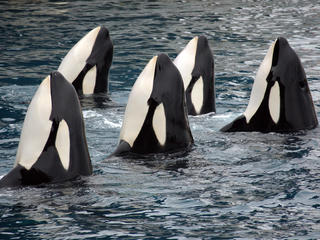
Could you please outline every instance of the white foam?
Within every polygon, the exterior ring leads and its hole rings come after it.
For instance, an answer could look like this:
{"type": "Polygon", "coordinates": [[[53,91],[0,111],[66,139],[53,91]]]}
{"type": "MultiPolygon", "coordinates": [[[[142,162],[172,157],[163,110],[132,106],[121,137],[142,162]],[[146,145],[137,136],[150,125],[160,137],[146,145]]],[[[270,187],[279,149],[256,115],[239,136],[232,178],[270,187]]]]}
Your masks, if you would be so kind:
{"type": "Polygon", "coordinates": [[[83,113],[83,117],[85,118],[89,118],[102,117],[102,114],[95,112],[97,111],[91,110],[85,110],[81,113],[83,113]]]}
{"type": "Polygon", "coordinates": [[[105,118],[104,117],[103,122],[104,124],[113,128],[121,128],[122,122],[118,123],[116,123],[112,122],[105,118]]]}

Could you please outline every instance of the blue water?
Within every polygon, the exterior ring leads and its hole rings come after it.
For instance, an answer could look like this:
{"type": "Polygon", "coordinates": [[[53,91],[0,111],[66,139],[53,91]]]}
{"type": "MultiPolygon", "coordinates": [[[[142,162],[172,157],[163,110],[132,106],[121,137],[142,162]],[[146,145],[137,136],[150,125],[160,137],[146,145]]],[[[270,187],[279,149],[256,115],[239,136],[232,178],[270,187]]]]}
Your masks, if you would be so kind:
{"type": "Polygon", "coordinates": [[[94,27],[104,25],[109,29],[114,45],[114,59],[110,74],[110,95],[114,103],[111,107],[84,107],[83,111],[89,148],[94,170],[94,175],[70,183],[12,190],[0,189],[0,239],[228,239],[320,239],[320,128],[295,134],[225,133],[217,131],[245,110],[256,71],[272,41],[279,36],[285,36],[300,57],[306,72],[318,116],[320,108],[320,5],[317,0],[263,1],[236,0],[232,1],[97,1],[0,1],[0,176],[12,169],[24,117],[30,101],[39,84],[51,71],[56,70],[64,56],[75,43],[94,27]],[[163,52],[174,58],[190,39],[199,34],[207,36],[215,57],[215,71],[218,113],[189,118],[195,144],[189,153],[177,155],[159,155],[138,159],[106,158],[116,147],[128,94],[137,77],[152,56],[163,52]]]}

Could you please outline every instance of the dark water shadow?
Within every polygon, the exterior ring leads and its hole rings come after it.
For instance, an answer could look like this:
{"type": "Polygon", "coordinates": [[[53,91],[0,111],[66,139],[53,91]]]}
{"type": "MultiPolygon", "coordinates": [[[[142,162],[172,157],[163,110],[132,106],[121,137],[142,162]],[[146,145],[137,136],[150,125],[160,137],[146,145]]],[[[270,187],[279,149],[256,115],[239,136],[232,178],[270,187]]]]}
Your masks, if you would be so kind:
{"type": "Polygon", "coordinates": [[[93,94],[87,95],[79,94],[79,98],[81,105],[82,109],[86,109],[84,110],[95,108],[99,108],[103,109],[108,108],[113,108],[120,107],[121,105],[113,101],[108,94],[104,93],[95,93],[97,94],[93,94]]]}
{"type": "Polygon", "coordinates": [[[159,153],[148,154],[126,153],[119,156],[110,155],[108,158],[104,160],[105,162],[110,161],[126,161],[134,164],[144,166],[156,170],[162,170],[175,171],[179,172],[180,169],[185,169],[189,167],[190,156],[190,152],[194,151],[192,147],[186,149],[175,152],[159,153]]]}

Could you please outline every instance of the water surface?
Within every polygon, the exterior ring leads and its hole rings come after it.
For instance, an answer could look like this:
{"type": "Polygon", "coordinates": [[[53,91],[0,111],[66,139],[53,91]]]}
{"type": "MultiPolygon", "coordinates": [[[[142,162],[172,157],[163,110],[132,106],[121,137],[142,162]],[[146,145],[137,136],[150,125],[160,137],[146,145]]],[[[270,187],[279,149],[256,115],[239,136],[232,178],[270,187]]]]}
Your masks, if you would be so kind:
{"type": "Polygon", "coordinates": [[[320,239],[320,150],[319,129],[294,134],[222,133],[218,130],[244,111],[248,102],[254,76],[271,42],[279,36],[285,37],[300,57],[306,72],[318,116],[320,107],[320,6],[318,1],[177,1],[90,1],[7,1],[0,4],[0,175],[6,174],[13,166],[23,121],[30,101],[39,84],[50,72],[57,69],[63,57],[75,43],[94,27],[101,25],[108,27],[114,46],[114,58],[110,73],[110,96],[115,104],[110,107],[83,107],[89,149],[94,169],[94,175],[71,183],[19,189],[1,189],[0,194],[0,239],[95,239],[99,238],[148,239],[320,239]],[[191,151],[184,154],[147,156],[135,159],[106,158],[116,147],[128,94],[135,80],[151,57],[160,53],[166,53],[173,59],[193,37],[201,34],[207,37],[215,58],[217,113],[189,118],[195,144],[191,151]]]}

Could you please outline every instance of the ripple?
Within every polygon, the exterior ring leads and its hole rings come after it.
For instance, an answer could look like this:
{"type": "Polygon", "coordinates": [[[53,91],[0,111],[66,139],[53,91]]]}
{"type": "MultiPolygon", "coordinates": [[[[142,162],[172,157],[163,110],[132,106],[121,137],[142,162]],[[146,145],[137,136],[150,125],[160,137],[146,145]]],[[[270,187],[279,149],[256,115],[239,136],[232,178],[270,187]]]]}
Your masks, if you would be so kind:
{"type": "Polygon", "coordinates": [[[82,101],[87,140],[94,169],[94,175],[65,184],[2,190],[0,194],[1,233],[0,238],[11,239],[81,239],[96,238],[153,239],[157,238],[176,239],[223,239],[316,239],[319,235],[319,174],[320,170],[319,129],[294,134],[222,133],[218,130],[243,112],[246,108],[255,74],[271,42],[280,35],[286,37],[301,59],[308,77],[310,89],[319,115],[320,99],[319,87],[320,59],[319,43],[320,9],[317,1],[196,1],[141,1],[103,2],[96,0],[71,2],[57,1],[39,1],[22,4],[18,1],[3,3],[0,12],[1,53],[0,68],[0,175],[7,173],[13,165],[23,121],[27,108],[38,85],[45,76],[56,69],[69,49],[92,28],[102,24],[109,29],[114,45],[114,58],[110,73],[110,102],[98,106],[88,99],[82,101]],[[207,36],[215,58],[215,69],[217,104],[217,113],[188,118],[196,142],[190,151],[176,155],[158,155],[129,158],[107,158],[116,147],[129,93],[134,82],[151,57],[162,52],[174,58],[194,36],[201,34],[207,36]]]}

